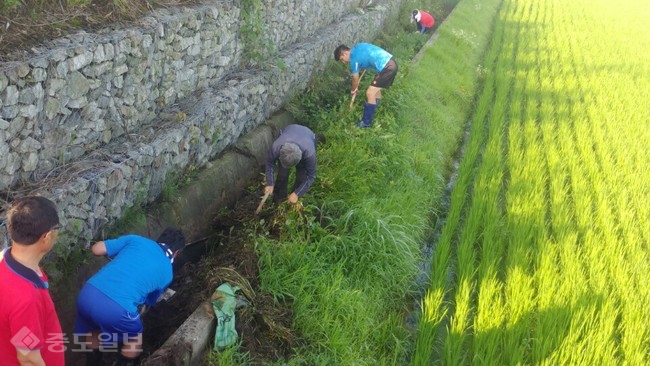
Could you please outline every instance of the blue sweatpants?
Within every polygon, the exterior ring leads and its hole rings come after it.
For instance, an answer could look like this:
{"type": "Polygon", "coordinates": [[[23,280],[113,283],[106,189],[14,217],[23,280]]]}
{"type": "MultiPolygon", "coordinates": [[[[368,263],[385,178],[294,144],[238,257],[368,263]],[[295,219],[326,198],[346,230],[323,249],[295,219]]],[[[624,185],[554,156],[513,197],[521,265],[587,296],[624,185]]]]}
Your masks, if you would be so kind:
{"type": "Polygon", "coordinates": [[[98,329],[101,333],[99,338],[101,343],[105,345],[110,344],[117,345],[121,344],[125,340],[137,337],[143,332],[143,325],[139,314],[129,312],[96,288],[93,285],[86,283],[79,294],[77,301],[77,311],[78,313],[74,331],[75,334],[87,334],[98,329]]]}

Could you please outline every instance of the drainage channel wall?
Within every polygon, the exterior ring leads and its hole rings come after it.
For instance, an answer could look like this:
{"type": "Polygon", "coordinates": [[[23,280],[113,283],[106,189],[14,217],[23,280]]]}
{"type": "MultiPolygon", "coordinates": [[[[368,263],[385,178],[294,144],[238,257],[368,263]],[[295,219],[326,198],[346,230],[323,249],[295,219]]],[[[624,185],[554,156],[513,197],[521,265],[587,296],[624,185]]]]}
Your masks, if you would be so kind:
{"type": "MultiPolygon", "coordinates": [[[[267,151],[281,128],[293,122],[293,118],[288,112],[281,112],[242,138],[228,151],[208,168],[201,172],[197,178],[181,192],[178,199],[173,202],[167,202],[157,206],[150,213],[147,227],[142,230],[158,232],[168,225],[180,225],[196,232],[206,232],[214,213],[220,208],[233,203],[248,184],[260,174],[260,168],[264,163],[267,151]]],[[[199,362],[210,345],[210,341],[216,326],[215,314],[210,303],[206,301],[194,311],[159,349],[142,362],[142,366],[175,365],[193,365],[199,362]]]]}
{"type": "MultiPolygon", "coordinates": [[[[255,178],[259,178],[265,161],[267,151],[282,127],[295,122],[289,112],[281,111],[242,137],[205,168],[197,174],[194,180],[182,189],[174,200],[154,203],[147,208],[145,222],[131,227],[130,232],[154,238],[167,226],[174,226],[197,235],[207,235],[211,229],[211,221],[220,209],[235,203],[245,189],[255,178]]],[[[210,303],[205,303],[195,311],[155,354],[148,358],[147,365],[193,365],[203,353],[214,330],[214,314],[210,303]]],[[[65,279],[59,286],[68,289],[64,292],[59,292],[56,301],[57,309],[64,333],[69,334],[74,325],[76,314],[75,299],[82,284],[107,261],[103,258],[94,258],[79,269],[76,275],[65,279]]],[[[83,353],[77,352],[76,345],[72,345],[66,352],[66,365],[84,365],[83,353]]]]}

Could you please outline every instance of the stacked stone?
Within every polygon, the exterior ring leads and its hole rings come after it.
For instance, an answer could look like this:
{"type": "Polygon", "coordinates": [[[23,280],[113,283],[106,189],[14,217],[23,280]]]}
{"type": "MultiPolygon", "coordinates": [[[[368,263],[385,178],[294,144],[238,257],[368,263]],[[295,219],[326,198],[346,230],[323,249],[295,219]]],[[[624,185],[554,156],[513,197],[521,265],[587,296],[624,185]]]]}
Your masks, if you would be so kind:
{"type": "MultiPolygon", "coordinates": [[[[322,23],[317,29],[318,18],[311,19],[310,34],[305,34],[304,19],[287,15],[279,19],[295,26],[291,37],[302,41],[283,48],[279,57],[286,67],[273,67],[267,70],[242,70],[237,68],[241,61],[242,50],[239,41],[240,9],[228,2],[193,9],[167,10],[141,20],[140,27],[91,35],[81,34],[56,41],[57,47],[29,61],[0,65],[0,182],[0,192],[28,185],[32,190],[52,198],[60,208],[66,229],[84,243],[95,236],[102,227],[121,217],[125,209],[137,203],[151,202],[160,194],[170,174],[178,174],[190,166],[201,168],[246,132],[256,127],[284,105],[293,91],[304,90],[312,74],[322,70],[338,44],[373,39],[390,12],[380,11],[343,17],[337,24],[322,23]]],[[[329,22],[344,15],[357,1],[330,1],[305,0],[303,6],[310,7],[322,2],[329,13],[322,19],[329,22]]],[[[278,14],[273,13],[269,25],[278,22],[278,14]]],[[[286,5],[288,0],[274,0],[286,5]]]]}

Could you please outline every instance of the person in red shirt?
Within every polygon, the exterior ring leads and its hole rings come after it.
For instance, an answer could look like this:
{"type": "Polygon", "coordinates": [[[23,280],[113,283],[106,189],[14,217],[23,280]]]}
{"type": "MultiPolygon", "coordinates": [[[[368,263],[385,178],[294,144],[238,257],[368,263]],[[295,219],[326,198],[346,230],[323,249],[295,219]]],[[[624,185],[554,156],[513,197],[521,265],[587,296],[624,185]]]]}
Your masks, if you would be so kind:
{"type": "Polygon", "coordinates": [[[432,15],[424,11],[416,9],[412,13],[412,21],[416,21],[417,31],[423,33],[430,31],[434,27],[435,21],[432,15]]]}
{"type": "Polygon", "coordinates": [[[47,276],[40,266],[40,261],[52,248],[56,240],[60,226],[56,207],[53,202],[44,197],[34,196],[28,196],[15,200],[7,212],[7,226],[12,245],[0,253],[0,365],[5,366],[30,365],[64,366],[64,339],[59,320],[49,293],[47,276]]]}

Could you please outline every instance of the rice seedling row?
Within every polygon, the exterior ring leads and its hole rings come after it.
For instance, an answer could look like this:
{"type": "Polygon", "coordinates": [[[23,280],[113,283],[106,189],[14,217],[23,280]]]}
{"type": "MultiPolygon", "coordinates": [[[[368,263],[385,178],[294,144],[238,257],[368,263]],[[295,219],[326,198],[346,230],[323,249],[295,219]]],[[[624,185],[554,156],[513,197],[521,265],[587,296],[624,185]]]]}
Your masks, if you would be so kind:
{"type": "Polygon", "coordinates": [[[503,1],[492,36],[492,46],[486,57],[487,74],[477,99],[468,146],[452,198],[451,212],[438,244],[445,249],[435,260],[430,291],[431,303],[420,323],[449,317],[449,323],[428,342],[418,342],[413,363],[472,364],[645,364],[649,362],[649,317],[642,306],[650,300],[650,286],[645,275],[650,267],[648,243],[649,202],[648,131],[649,112],[646,106],[650,81],[648,43],[650,35],[643,31],[641,19],[649,14],[640,0],[617,4],[604,1],[503,1]],[[603,21],[603,13],[627,19],[613,27],[603,21]],[[426,346],[440,351],[428,353],[426,362],[416,356],[426,346]],[[447,293],[453,294],[449,302],[442,301],[447,293]]]}

